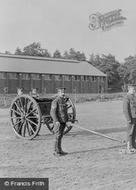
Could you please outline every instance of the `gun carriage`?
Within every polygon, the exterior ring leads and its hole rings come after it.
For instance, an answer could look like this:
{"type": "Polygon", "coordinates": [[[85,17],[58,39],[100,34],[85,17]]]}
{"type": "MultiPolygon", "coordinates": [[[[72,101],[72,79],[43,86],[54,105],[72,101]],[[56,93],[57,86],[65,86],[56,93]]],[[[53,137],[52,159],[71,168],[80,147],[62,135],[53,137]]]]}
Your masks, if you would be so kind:
{"type": "MultiPolygon", "coordinates": [[[[54,133],[53,127],[54,129],[53,121],[50,115],[51,104],[54,98],[36,98],[28,95],[22,94],[24,95],[17,96],[13,101],[10,108],[10,116],[11,124],[16,135],[21,138],[30,140],[36,137],[38,134],[42,125],[43,125],[47,127],[51,133],[54,133]]],[[[68,119],[65,130],[64,129],[64,134],[66,134],[72,129],[72,125],[76,120],[76,111],[75,107],[73,103],[69,97],[66,97],[65,99],[67,107],[68,119]]]]}

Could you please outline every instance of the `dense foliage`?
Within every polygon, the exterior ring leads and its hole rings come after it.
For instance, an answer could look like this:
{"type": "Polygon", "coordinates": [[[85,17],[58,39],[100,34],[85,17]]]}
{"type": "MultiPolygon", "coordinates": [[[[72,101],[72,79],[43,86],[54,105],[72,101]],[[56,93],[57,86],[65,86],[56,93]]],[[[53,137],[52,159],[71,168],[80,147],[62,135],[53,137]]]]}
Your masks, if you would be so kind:
{"type": "Polygon", "coordinates": [[[55,50],[55,51],[51,57],[51,54],[47,51],[49,50],[45,49],[42,48],[40,43],[38,42],[33,42],[33,43],[23,48],[23,50],[21,50],[18,46],[16,50],[15,49],[15,54],[18,55],[24,55],[33,56],[50,57],[57,58],[68,59],[72,59],[81,61],[85,61],[86,59],[85,54],[83,52],[77,51],[72,48],[68,51],[65,51],[63,55],[60,54],[62,53],[58,50],[55,50]]]}

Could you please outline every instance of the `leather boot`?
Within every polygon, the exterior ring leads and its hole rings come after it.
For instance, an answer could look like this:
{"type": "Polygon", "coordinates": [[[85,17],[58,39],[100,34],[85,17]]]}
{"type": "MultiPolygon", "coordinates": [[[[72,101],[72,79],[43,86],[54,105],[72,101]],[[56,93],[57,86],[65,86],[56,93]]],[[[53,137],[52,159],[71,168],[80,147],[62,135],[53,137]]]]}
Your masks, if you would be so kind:
{"type": "Polygon", "coordinates": [[[62,155],[67,155],[68,153],[63,151],[62,149],[61,152],[62,155]]]}

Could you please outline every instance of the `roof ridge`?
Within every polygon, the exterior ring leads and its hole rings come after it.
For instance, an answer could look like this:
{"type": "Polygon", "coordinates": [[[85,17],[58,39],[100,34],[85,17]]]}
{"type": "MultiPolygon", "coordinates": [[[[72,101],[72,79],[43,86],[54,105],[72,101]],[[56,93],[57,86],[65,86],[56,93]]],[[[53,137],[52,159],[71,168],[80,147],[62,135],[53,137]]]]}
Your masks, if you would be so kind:
{"type": "Polygon", "coordinates": [[[38,56],[32,56],[22,55],[8,54],[0,53],[0,57],[16,58],[22,59],[26,59],[41,60],[55,61],[66,62],[79,63],[80,61],[75,60],[71,59],[67,59],[55,58],[46,57],[38,56]]]}
{"type": "Polygon", "coordinates": [[[34,58],[30,56],[29,58],[24,56],[20,56],[10,55],[7,56],[0,54],[0,71],[7,72],[12,72],[31,73],[39,73],[54,74],[73,75],[82,75],[101,76],[106,76],[106,74],[105,74],[98,69],[87,62],[85,61],[80,61],[82,62],[70,60],[54,59],[42,58],[42,59],[38,57],[39,58],[34,58]]]}

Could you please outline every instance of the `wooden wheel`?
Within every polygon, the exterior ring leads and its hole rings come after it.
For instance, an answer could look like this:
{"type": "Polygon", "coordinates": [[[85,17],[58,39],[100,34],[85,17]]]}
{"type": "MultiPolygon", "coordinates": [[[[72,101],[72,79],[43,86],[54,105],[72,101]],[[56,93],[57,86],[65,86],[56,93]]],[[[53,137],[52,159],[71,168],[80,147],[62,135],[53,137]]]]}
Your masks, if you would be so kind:
{"type": "Polygon", "coordinates": [[[28,95],[20,95],[22,96],[17,96],[13,101],[10,108],[10,114],[11,124],[16,135],[21,138],[23,139],[27,139],[29,140],[34,138],[38,133],[40,129],[41,125],[41,112],[37,103],[33,98],[28,95]]]}
{"type": "MultiPolygon", "coordinates": [[[[67,108],[68,118],[68,123],[67,121],[66,126],[63,134],[65,135],[66,134],[72,129],[72,127],[71,123],[74,123],[76,118],[76,110],[74,105],[70,98],[67,98],[66,101],[67,108]]],[[[54,130],[53,130],[54,128],[53,121],[51,117],[52,116],[45,116],[44,118],[44,122],[47,126],[48,128],[51,132],[52,133],[54,134],[54,130]]]]}
{"type": "Polygon", "coordinates": [[[45,116],[43,118],[44,122],[43,122],[47,127],[52,134],[54,134],[54,129],[53,131],[54,128],[53,121],[50,115],[45,116]]]}
{"type": "Polygon", "coordinates": [[[68,119],[68,123],[67,121],[66,126],[64,131],[64,135],[68,133],[72,128],[71,122],[72,123],[74,123],[76,119],[76,111],[75,106],[70,98],[67,98],[66,102],[67,106],[68,119]]]}

